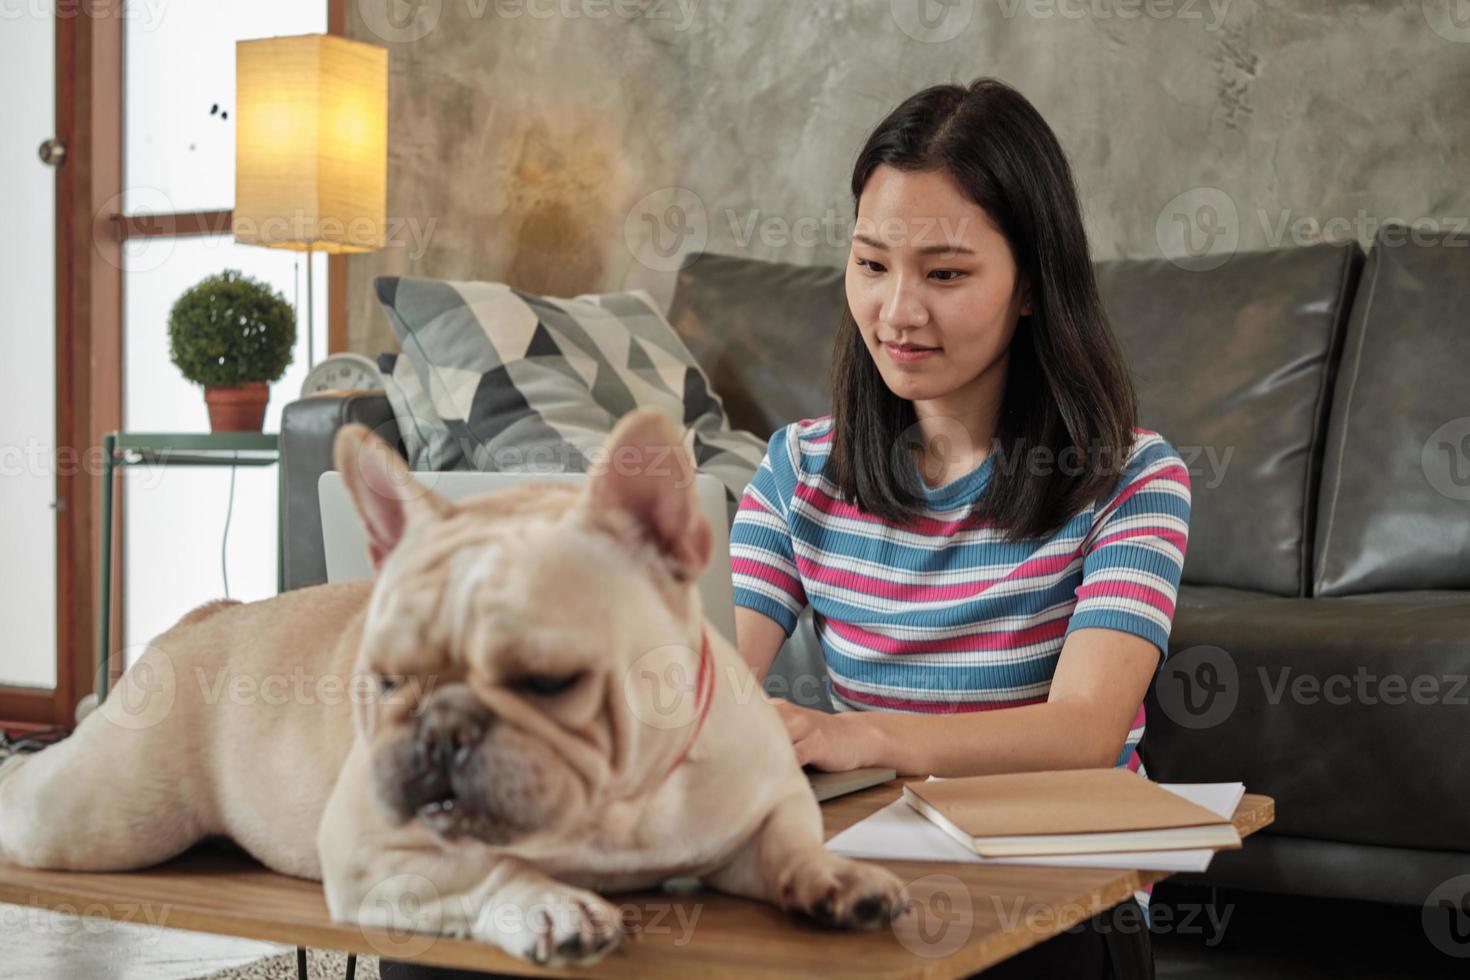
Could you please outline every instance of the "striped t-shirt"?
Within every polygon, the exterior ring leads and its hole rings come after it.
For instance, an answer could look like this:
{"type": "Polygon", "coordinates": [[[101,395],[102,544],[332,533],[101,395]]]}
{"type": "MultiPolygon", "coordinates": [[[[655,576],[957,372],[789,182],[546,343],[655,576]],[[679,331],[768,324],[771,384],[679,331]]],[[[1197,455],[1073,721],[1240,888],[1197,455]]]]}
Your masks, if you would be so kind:
{"type": "MultiPolygon", "coordinates": [[[[1102,626],[1142,636],[1158,647],[1164,660],[1187,541],[1191,489],[1186,467],[1172,446],[1156,433],[1139,428],[1113,493],[1082,510],[1052,536],[1012,543],[971,510],[996,465],[1022,464],[1021,455],[997,464],[998,450],[970,472],[936,489],[917,480],[925,499],[923,516],[909,525],[894,526],[845,502],[823,473],[832,440],[832,418],[825,416],[786,425],[771,436],[765,457],[744,494],[731,533],[734,602],[765,614],[791,635],[803,608],[810,603],[836,709],[947,713],[1000,709],[1045,702],[1065,638],[1074,629],[1102,626]]],[[[1117,763],[1137,771],[1146,714],[1141,703],[1117,763]]]]}

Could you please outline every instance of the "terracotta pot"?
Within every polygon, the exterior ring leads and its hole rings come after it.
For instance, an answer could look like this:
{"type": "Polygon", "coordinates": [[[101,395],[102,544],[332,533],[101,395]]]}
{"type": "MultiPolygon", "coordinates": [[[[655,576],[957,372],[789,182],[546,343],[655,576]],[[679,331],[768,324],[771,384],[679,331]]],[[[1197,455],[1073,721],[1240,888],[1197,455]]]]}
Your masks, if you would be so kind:
{"type": "Polygon", "coordinates": [[[238,386],[207,388],[205,392],[212,432],[258,432],[262,429],[266,408],[269,398],[269,385],[265,382],[257,381],[238,386]]]}

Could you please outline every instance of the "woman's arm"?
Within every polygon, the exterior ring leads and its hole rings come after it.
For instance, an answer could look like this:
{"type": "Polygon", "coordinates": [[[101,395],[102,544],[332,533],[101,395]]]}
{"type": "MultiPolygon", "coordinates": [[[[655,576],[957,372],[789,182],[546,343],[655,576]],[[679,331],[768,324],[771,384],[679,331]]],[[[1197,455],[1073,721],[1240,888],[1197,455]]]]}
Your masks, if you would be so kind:
{"type": "Polygon", "coordinates": [[[1160,658],[1159,647],[1137,635],[1106,628],[1083,628],[1068,635],[1045,704],[947,715],[925,715],[878,711],[829,715],[779,701],[800,762],[833,771],[869,766],[889,767],[905,774],[956,776],[1009,772],[1111,767],[1116,763],[1160,658]]]}
{"type": "Polygon", "coordinates": [[[738,651],[753,673],[757,682],[763,682],[786,636],[783,626],[765,615],[747,607],[737,606],[735,611],[738,651]]]}
{"type": "Polygon", "coordinates": [[[787,509],[795,483],[790,425],[778,428],[769,439],[765,455],[743,495],[730,530],[730,557],[738,650],[758,682],[763,681],[787,635],[794,630],[807,600],[794,555],[787,509]]]}

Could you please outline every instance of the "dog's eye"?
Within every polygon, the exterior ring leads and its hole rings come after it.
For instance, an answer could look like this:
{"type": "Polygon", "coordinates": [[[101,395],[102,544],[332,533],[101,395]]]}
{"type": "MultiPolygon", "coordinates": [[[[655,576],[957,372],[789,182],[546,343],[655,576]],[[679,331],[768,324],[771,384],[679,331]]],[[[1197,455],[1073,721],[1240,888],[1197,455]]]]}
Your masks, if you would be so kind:
{"type": "Polygon", "coordinates": [[[539,695],[546,696],[558,694],[570,689],[583,676],[582,671],[567,675],[527,674],[520,679],[518,686],[527,691],[539,695]]]}
{"type": "Polygon", "coordinates": [[[403,682],[403,675],[397,674],[379,674],[379,686],[381,694],[386,695],[393,693],[403,682]]]}

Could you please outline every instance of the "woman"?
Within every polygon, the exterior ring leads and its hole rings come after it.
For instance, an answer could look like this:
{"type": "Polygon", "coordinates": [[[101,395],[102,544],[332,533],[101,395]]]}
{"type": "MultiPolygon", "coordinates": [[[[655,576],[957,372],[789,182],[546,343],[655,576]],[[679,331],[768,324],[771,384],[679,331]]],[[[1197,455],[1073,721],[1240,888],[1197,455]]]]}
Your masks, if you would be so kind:
{"type": "MultiPolygon", "coordinates": [[[[1049,126],[1022,96],[999,82],[983,78],[970,86],[938,86],[913,95],[877,127],[860,155],[851,182],[858,210],[847,277],[848,310],[838,332],[831,416],[792,423],[774,433],[731,530],[739,652],[762,678],[805,604],[813,605],[837,715],[777,702],[801,762],[832,771],[873,764],[941,776],[1114,765],[1140,769],[1135,749],[1143,730],[1142,698],[1165,649],[1187,539],[1190,483],[1181,459],[1159,435],[1137,428],[1133,389],[1098,299],[1070,169],[1049,126]]],[[[1153,958],[1132,901],[983,973],[986,978],[1150,976],[1153,958]]],[[[383,980],[453,980],[465,974],[383,962],[383,980]]]]}
{"type": "MultiPolygon", "coordinates": [[[[1100,302],[1070,168],[1050,127],[1019,93],[996,80],[928,88],[905,101],[875,129],[860,154],[851,179],[857,215],[845,281],[848,305],[835,342],[832,415],[789,424],[772,435],[765,458],[745,494],[731,536],[739,650],[762,679],[805,605],[811,604],[837,714],[777,702],[801,762],[828,771],[870,766],[943,776],[1125,765],[1137,770],[1145,692],[1164,656],[1187,541],[1190,495],[1186,468],[1168,441],[1136,426],[1135,395],[1100,302]]],[[[1064,934],[1011,962],[1018,975],[1087,975],[1112,957],[1115,971],[1151,970],[1146,929],[1103,928],[1064,934]]]]}

